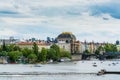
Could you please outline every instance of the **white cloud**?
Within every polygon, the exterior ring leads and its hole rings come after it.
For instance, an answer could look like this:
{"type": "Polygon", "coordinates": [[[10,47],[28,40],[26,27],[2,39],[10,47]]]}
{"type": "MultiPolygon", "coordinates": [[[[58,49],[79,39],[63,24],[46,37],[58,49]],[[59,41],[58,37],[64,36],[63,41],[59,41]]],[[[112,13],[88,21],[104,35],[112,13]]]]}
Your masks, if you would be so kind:
{"type": "Polygon", "coordinates": [[[1,37],[7,37],[15,35],[17,35],[17,32],[9,29],[2,29],[4,30],[0,30],[0,33],[1,37]]]}
{"type": "Polygon", "coordinates": [[[91,5],[98,4],[100,5],[109,3],[113,1],[114,0],[18,0],[20,1],[12,0],[0,0],[0,11],[6,11],[17,12],[17,14],[8,14],[4,16],[0,14],[0,19],[1,29],[5,29],[2,31],[0,31],[0,35],[5,36],[9,36],[18,34],[18,35],[26,38],[35,37],[33,36],[37,37],[44,38],[44,40],[47,35],[49,36],[56,37],[58,33],[62,32],[63,31],[70,31],[77,35],[77,38],[82,41],[86,39],[90,41],[95,39],[97,41],[115,41],[120,33],[119,24],[120,26],[120,20],[112,17],[111,15],[107,13],[103,13],[102,15],[98,16],[92,16],[90,15],[89,6],[91,5]],[[26,29],[28,28],[29,31],[29,26],[28,25],[32,26],[30,30],[36,28],[41,31],[39,31],[35,30],[27,32],[26,29]],[[42,32],[42,29],[40,28],[45,28],[45,32],[40,34],[39,32],[42,32]],[[19,27],[23,27],[21,31],[16,29],[19,27]],[[22,33],[22,31],[26,32],[27,33],[22,33]],[[72,14],[71,14],[67,12],[72,12],[72,14]],[[56,34],[54,34],[52,33],[56,32],[56,34]],[[5,26],[5,27],[2,26],[6,25],[5,26]],[[19,32],[19,33],[17,32],[18,30],[19,32]],[[78,14],[75,13],[80,13],[78,14]],[[26,28],[27,25],[28,27],[26,28]],[[22,18],[21,16],[22,14],[22,18]]]}
{"type": "Polygon", "coordinates": [[[13,24],[20,25],[28,25],[26,24],[32,25],[36,25],[44,21],[46,19],[44,17],[30,18],[15,18],[5,17],[1,17],[1,20],[8,24],[12,24],[15,25],[13,24]]]}
{"type": "Polygon", "coordinates": [[[108,31],[114,30],[112,29],[116,27],[115,31],[116,30],[119,30],[117,29],[120,24],[120,20],[119,19],[115,19],[110,16],[111,15],[105,14],[103,15],[98,17],[92,16],[91,16],[87,13],[84,14],[76,17],[55,17],[50,20],[49,20],[52,25],[56,25],[52,27],[56,28],[58,26],[59,29],[64,29],[68,30],[66,29],[72,30],[79,31],[79,29],[81,30],[85,30],[87,29],[91,31],[92,29],[92,31],[101,30],[110,30],[108,31]],[[108,20],[104,20],[103,18],[108,18],[108,20]]]}
{"type": "MultiPolygon", "coordinates": [[[[40,24],[44,24],[47,29],[49,30],[50,29],[54,29],[50,31],[53,31],[53,33],[55,29],[55,31],[59,32],[66,31],[70,31],[74,33],[74,34],[78,36],[77,37],[79,40],[84,41],[85,39],[89,41],[91,41],[95,39],[95,41],[107,41],[109,37],[110,38],[112,39],[108,40],[111,41],[111,42],[116,39],[118,38],[118,34],[120,34],[119,26],[120,24],[120,20],[118,19],[113,18],[108,14],[104,14],[101,16],[95,17],[97,16],[91,16],[87,13],[83,13],[83,14],[77,17],[65,17],[61,16],[57,17],[46,17],[30,18],[0,18],[6,23],[14,26],[15,24],[16,26],[16,27],[20,25],[21,25],[22,28],[23,26],[23,30],[26,25],[33,25],[33,27],[33,28],[38,28],[36,27],[34,25],[40,26],[40,24]],[[47,23],[42,23],[43,21],[47,21],[47,23]],[[104,20],[105,17],[108,20],[104,20]],[[86,33],[89,34],[91,35],[86,35],[86,33]],[[112,36],[113,37],[115,38],[113,40],[112,36]],[[85,34],[83,35],[80,34],[85,34]]],[[[34,32],[30,33],[19,33],[20,36],[27,38],[36,37],[40,38],[44,38],[44,40],[47,36],[57,37],[57,33],[56,36],[48,32],[44,31],[45,33],[34,32]]],[[[4,33],[2,34],[1,35],[5,34],[4,35],[10,34],[9,35],[9,36],[17,34],[17,33],[14,32],[8,29],[3,31],[0,33],[4,33]]],[[[38,29],[41,31],[39,26],[38,29]]],[[[26,31],[25,29],[24,31],[26,31]]],[[[29,27],[28,28],[29,30],[29,27]]]]}
{"type": "MultiPolygon", "coordinates": [[[[18,3],[24,3],[24,4],[28,4],[28,1],[29,1],[29,4],[30,6],[32,5],[32,7],[38,7],[39,6],[39,7],[61,7],[61,6],[71,6],[71,5],[88,5],[88,4],[96,4],[96,3],[106,3],[106,2],[109,2],[113,0],[105,0],[103,1],[103,0],[26,0],[25,2],[24,0],[20,0],[18,3]]],[[[17,3],[17,2],[16,3],[17,3]]]]}

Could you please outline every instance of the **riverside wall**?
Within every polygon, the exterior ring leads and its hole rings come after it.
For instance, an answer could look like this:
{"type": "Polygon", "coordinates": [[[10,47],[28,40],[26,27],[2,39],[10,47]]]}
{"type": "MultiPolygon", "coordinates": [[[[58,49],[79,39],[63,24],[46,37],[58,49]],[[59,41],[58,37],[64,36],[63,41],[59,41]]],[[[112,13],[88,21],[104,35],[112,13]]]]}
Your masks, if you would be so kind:
{"type": "Polygon", "coordinates": [[[82,55],[72,55],[72,61],[78,61],[82,59],[82,55]]]}

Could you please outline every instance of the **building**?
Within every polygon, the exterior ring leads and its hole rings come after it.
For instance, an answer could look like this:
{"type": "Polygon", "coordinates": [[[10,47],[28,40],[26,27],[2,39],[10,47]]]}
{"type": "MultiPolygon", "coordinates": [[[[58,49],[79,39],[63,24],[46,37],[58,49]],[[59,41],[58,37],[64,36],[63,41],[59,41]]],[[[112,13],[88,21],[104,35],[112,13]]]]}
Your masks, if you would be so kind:
{"type": "Polygon", "coordinates": [[[56,43],[59,47],[64,49],[68,51],[73,54],[76,53],[80,53],[80,42],[78,41],[76,41],[76,39],[75,35],[70,32],[63,32],[59,35],[58,36],[56,39],[57,39],[57,43],[56,43]]]}
{"type": "Polygon", "coordinates": [[[14,44],[20,41],[19,39],[14,39],[14,37],[10,37],[9,39],[0,39],[0,45],[3,45],[3,43],[7,44],[5,45],[14,44]]]}
{"type": "MultiPolygon", "coordinates": [[[[87,49],[90,53],[90,54],[94,54],[95,52],[99,47],[99,46],[103,46],[106,44],[104,43],[95,43],[94,41],[90,42],[87,42],[86,40],[83,42],[77,40],[75,35],[71,32],[63,32],[57,36],[57,38],[52,40],[52,38],[48,37],[47,36],[47,41],[43,40],[38,40],[34,38],[24,41],[20,42],[17,43],[17,45],[22,48],[28,47],[26,48],[32,49],[34,41],[38,46],[39,47],[39,51],[41,51],[42,47],[49,49],[51,45],[55,43],[56,44],[60,47],[60,48],[70,52],[72,54],[84,53],[87,49]]],[[[103,53],[103,51],[100,52],[103,53]]]]}
{"type": "MultiPolygon", "coordinates": [[[[17,45],[21,48],[27,48],[32,49],[34,42],[19,42],[15,44],[17,45]]],[[[51,45],[47,43],[43,42],[35,42],[38,46],[40,52],[42,49],[43,48],[49,49],[51,45]]]]}
{"type": "Polygon", "coordinates": [[[120,43],[118,39],[115,44],[116,44],[117,50],[119,53],[120,51],[120,43]]]}

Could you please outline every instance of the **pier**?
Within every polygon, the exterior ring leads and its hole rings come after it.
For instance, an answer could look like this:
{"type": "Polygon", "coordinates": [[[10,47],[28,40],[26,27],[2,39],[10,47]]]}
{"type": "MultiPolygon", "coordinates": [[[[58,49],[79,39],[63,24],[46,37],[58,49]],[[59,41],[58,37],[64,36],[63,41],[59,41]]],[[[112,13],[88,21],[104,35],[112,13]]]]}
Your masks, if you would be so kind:
{"type": "Polygon", "coordinates": [[[111,74],[120,74],[120,71],[107,71],[103,69],[103,70],[100,71],[96,74],[98,75],[111,74]]]}

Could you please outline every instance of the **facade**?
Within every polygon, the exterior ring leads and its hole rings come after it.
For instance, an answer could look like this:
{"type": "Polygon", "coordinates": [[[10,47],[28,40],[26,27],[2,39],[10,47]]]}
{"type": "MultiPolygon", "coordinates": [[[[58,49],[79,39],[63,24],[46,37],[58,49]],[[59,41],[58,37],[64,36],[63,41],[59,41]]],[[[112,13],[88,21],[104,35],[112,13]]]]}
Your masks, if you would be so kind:
{"type": "MultiPolygon", "coordinates": [[[[49,49],[51,45],[55,43],[55,44],[59,46],[61,49],[65,49],[65,50],[70,52],[71,54],[80,53],[84,53],[85,50],[87,50],[92,54],[94,54],[96,50],[99,46],[103,46],[106,44],[104,43],[95,43],[94,41],[90,42],[85,41],[83,42],[77,41],[75,35],[70,32],[61,32],[63,33],[59,34],[55,40],[55,42],[53,40],[52,42],[50,38],[47,38],[47,41],[41,40],[32,39],[30,40],[19,42],[16,44],[21,48],[26,48],[26,47],[30,49],[32,49],[34,41],[35,42],[36,42],[39,48],[39,50],[40,52],[43,47],[49,49]]],[[[120,51],[120,46],[118,46],[118,47],[120,51]]],[[[103,53],[102,51],[101,53],[103,53]]]]}
{"type": "MultiPolygon", "coordinates": [[[[103,46],[107,43],[97,43],[99,42],[95,43],[94,41],[90,42],[84,41],[85,42],[80,42],[80,53],[82,53],[86,50],[87,50],[92,54],[94,54],[97,49],[101,46],[103,46]]],[[[103,52],[104,51],[100,52],[103,53],[103,52]]]]}
{"type": "Polygon", "coordinates": [[[69,52],[71,52],[71,44],[67,43],[56,43],[56,45],[57,45],[61,48],[69,52]]]}
{"type": "Polygon", "coordinates": [[[84,53],[85,50],[87,50],[92,54],[94,54],[96,50],[99,46],[103,46],[106,44],[104,43],[95,43],[94,41],[90,42],[87,42],[86,40],[83,42],[77,41],[75,35],[74,35],[70,32],[64,32],[59,35],[58,36],[56,39],[57,39],[57,43],[56,44],[61,48],[65,49],[65,50],[69,51],[69,52],[74,54],[75,53],[84,53]]]}
{"type": "Polygon", "coordinates": [[[116,46],[119,53],[120,51],[120,43],[118,39],[116,42],[116,46]]]}
{"type": "Polygon", "coordinates": [[[84,42],[80,42],[80,53],[82,53],[86,50],[84,42]]]}
{"type": "Polygon", "coordinates": [[[118,53],[119,51],[120,53],[120,45],[116,45],[118,53]]]}
{"type": "MultiPolygon", "coordinates": [[[[20,42],[16,43],[20,48],[27,48],[32,49],[34,42],[20,42]]],[[[42,49],[43,48],[49,49],[50,48],[50,44],[48,44],[44,42],[35,42],[38,46],[40,52],[42,49]]]]}
{"type": "Polygon", "coordinates": [[[71,53],[80,53],[80,43],[81,42],[77,41],[76,40],[75,34],[74,36],[71,32],[65,32],[61,33],[60,35],[58,35],[57,39],[57,43],[56,43],[59,47],[64,49],[70,52],[71,53]]]}

